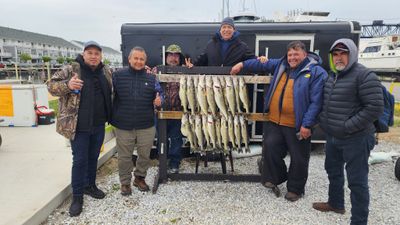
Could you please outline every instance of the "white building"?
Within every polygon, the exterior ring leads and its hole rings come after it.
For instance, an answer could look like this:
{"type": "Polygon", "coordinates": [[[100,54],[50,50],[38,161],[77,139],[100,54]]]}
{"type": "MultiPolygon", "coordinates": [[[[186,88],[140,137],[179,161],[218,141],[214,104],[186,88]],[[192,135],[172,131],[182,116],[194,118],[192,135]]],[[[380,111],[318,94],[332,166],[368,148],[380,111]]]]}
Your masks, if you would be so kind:
{"type": "Polygon", "coordinates": [[[7,61],[20,62],[19,56],[23,53],[29,54],[32,58],[32,63],[38,63],[42,62],[42,56],[48,56],[52,58],[53,62],[59,57],[67,57],[74,58],[80,53],[80,49],[76,46],[69,42],[61,38],[37,33],[14,29],[0,26],[0,61],[7,61]]]}
{"type": "MultiPolygon", "coordinates": [[[[82,53],[83,49],[83,42],[75,41],[70,42],[58,37],[52,36],[26,31],[9,28],[0,26],[0,62],[21,62],[20,55],[23,53],[29,54],[32,58],[32,63],[39,63],[43,62],[42,57],[47,56],[51,57],[53,65],[56,63],[57,58],[62,57],[75,59],[77,55],[82,53]]],[[[107,59],[110,61],[110,65],[114,67],[122,67],[122,55],[120,52],[106,46],[102,46],[103,52],[103,60],[107,59]]]]}

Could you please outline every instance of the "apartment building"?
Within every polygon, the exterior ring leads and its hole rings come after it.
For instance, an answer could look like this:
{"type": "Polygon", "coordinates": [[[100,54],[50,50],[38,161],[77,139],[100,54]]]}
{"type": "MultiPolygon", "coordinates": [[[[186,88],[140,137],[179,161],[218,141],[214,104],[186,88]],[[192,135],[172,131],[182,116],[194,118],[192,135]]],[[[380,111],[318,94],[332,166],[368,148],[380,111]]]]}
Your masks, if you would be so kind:
{"type": "MultiPolygon", "coordinates": [[[[51,63],[55,64],[58,57],[70,58],[74,58],[83,51],[83,42],[75,41],[70,42],[58,37],[47,35],[21,30],[0,26],[0,62],[21,62],[20,55],[23,53],[29,54],[32,58],[32,63],[43,63],[42,56],[48,56],[52,59],[51,63]]],[[[105,46],[102,46],[103,50],[103,59],[109,60],[111,65],[117,67],[122,66],[122,54],[115,50],[105,46]]]]}

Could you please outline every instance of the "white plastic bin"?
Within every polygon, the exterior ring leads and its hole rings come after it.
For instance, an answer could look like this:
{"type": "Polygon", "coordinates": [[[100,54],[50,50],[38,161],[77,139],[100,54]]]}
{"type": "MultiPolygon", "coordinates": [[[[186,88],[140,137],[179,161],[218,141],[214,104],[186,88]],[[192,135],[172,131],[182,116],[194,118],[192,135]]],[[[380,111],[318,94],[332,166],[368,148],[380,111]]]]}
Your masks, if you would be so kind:
{"type": "Polygon", "coordinates": [[[0,118],[4,119],[4,121],[0,123],[0,126],[37,126],[37,117],[34,109],[35,103],[34,85],[28,84],[14,84],[12,85],[0,85],[0,118]]]}

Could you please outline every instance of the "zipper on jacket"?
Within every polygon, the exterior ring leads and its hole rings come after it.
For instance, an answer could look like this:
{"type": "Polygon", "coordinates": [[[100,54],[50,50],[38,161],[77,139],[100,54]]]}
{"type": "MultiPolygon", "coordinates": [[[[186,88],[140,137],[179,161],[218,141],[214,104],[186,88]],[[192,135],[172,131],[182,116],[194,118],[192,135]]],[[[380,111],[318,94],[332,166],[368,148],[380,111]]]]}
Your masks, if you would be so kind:
{"type": "MultiPolygon", "coordinates": [[[[330,101],[332,93],[337,81],[338,77],[338,76],[335,72],[334,77],[334,79],[332,85],[332,86],[329,92],[329,95],[326,108],[326,112],[328,113],[329,105],[330,105],[330,101]]],[[[326,123],[328,123],[328,117],[326,114],[326,123]]]]}

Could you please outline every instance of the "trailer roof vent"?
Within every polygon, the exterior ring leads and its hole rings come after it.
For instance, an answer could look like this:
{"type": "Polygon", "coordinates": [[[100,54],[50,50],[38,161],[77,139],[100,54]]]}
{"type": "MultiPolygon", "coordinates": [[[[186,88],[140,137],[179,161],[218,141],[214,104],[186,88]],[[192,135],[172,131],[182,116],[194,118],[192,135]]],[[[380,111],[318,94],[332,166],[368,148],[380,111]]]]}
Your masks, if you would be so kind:
{"type": "Polygon", "coordinates": [[[235,16],[233,16],[233,20],[236,22],[254,22],[260,19],[260,17],[259,17],[254,14],[250,12],[244,12],[240,13],[235,16]]]}

